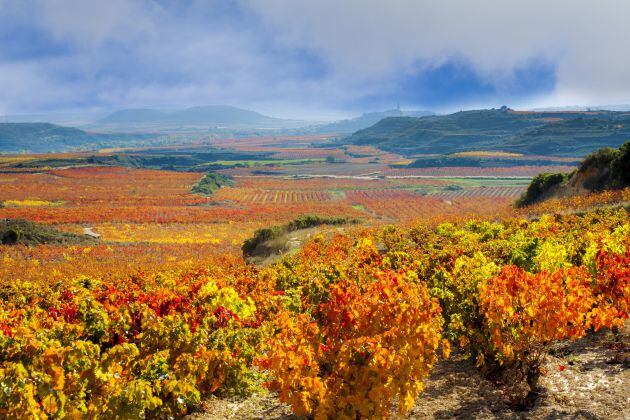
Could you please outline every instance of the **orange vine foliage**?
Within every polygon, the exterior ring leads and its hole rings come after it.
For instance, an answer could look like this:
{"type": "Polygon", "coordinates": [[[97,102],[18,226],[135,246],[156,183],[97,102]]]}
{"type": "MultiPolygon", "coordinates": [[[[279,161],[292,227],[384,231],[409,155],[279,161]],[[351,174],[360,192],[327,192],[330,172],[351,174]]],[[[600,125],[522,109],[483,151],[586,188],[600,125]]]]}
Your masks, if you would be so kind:
{"type": "Polygon", "coordinates": [[[597,270],[595,292],[598,299],[599,310],[595,314],[593,322],[595,329],[606,327],[621,326],[628,317],[630,310],[630,244],[626,248],[625,256],[613,252],[600,250],[597,254],[596,258],[597,270]]]}
{"type": "Polygon", "coordinates": [[[480,304],[490,336],[500,362],[506,364],[518,364],[517,369],[525,375],[530,386],[535,386],[535,382],[540,374],[540,368],[550,344],[555,340],[581,338],[590,326],[591,311],[595,303],[595,297],[590,284],[590,275],[584,267],[564,269],[551,273],[544,271],[537,274],[531,274],[515,266],[505,266],[499,275],[480,285],[480,304]]]}
{"type": "MultiPolygon", "coordinates": [[[[310,314],[285,311],[279,317],[277,327],[281,332],[268,343],[268,352],[260,364],[276,378],[269,385],[271,389],[278,391],[281,400],[290,404],[297,415],[313,415],[317,418],[365,418],[387,417],[393,400],[398,397],[399,413],[405,413],[412,407],[422,387],[423,379],[437,360],[436,351],[439,345],[442,320],[437,302],[431,299],[425,286],[417,281],[414,274],[381,269],[368,263],[355,266],[355,272],[331,286],[326,298],[310,314]]],[[[362,252],[359,246],[354,257],[362,252]]],[[[362,246],[370,243],[365,239],[362,246]]]]}

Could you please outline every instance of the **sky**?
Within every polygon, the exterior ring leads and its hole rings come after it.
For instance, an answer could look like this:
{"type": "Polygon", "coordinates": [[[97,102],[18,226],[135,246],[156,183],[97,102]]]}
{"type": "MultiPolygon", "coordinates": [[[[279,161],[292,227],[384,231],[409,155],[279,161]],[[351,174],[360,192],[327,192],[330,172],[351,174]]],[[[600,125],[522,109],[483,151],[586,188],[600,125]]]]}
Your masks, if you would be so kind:
{"type": "Polygon", "coordinates": [[[522,108],[630,103],[630,56],[627,45],[630,38],[630,0],[535,0],[521,1],[483,0],[177,0],[0,0],[0,114],[48,113],[146,107],[180,107],[196,105],[225,104],[257,110],[273,116],[300,118],[326,118],[397,107],[444,112],[505,105],[522,108]]]}

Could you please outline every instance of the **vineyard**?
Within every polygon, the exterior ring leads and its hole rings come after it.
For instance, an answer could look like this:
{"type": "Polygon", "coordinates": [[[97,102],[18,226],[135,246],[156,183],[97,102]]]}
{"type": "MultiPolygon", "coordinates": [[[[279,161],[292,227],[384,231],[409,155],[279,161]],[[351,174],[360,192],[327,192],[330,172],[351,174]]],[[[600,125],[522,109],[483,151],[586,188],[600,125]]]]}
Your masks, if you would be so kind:
{"type": "Polygon", "coordinates": [[[491,1],[83,0],[0,0],[0,419],[17,420],[451,420],[630,420],[630,60],[625,42],[630,35],[630,1],[491,1]]]}
{"type": "Polygon", "coordinates": [[[165,416],[182,416],[211,394],[260,392],[261,385],[271,390],[298,415],[341,418],[384,417],[396,412],[404,414],[424,403],[421,392],[433,367],[452,352],[471,358],[481,371],[492,371],[505,381],[512,405],[527,405],[545,374],[542,364],[551,345],[560,340],[576,340],[593,330],[621,327],[627,317],[630,292],[630,226],[627,211],[620,209],[557,217],[545,216],[535,223],[513,218],[500,223],[475,221],[403,228],[394,226],[318,236],[295,255],[267,268],[254,268],[237,259],[215,256],[200,261],[190,253],[168,247],[152,253],[129,246],[115,252],[108,246],[63,249],[46,247],[8,249],[3,257],[3,307],[0,316],[1,380],[3,388],[0,410],[5,418],[21,415],[60,417],[165,416]],[[145,259],[144,269],[131,271],[126,264],[136,251],[145,259]],[[170,251],[181,262],[169,266],[163,259],[170,251]]]}
{"type": "Polygon", "coordinates": [[[233,200],[240,203],[249,204],[296,204],[312,202],[322,202],[329,201],[333,198],[330,193],[325,191],[275,190],[271,191],[239,188],[235,189],[231,188],[225,188],[216,195],[217,199],[233,200]]]}
{"type": "Polygon", "coordinates": [[[462,197],[500,197],[517,198],[525,192],[526,188],[524,187],[481,187],[477,188],[464,189],[457,191],[451,191],[440,193],[439,196],[445,198],[450,199],[462,197]]]}
{"type": "Polygon", "coordinates": [[[475,195],[468,195],[470,190],[454,192],[458,195],[449,196],[450,192],[442,196],[424,196],[400,190],[358,190],[346,192],[346,198],[356,206],[362,206],[379,218],[384,218],[390,221],[411,221],[421,219],[437,219],[450,216],[457,217],[509,214],[514,213],[511,204],[513,200],[509,196],[475,195]]]}
{"type": "Polygon", "coordinates": [[[539,166],[521,166],[488,168],[468,167],[444,167],[422,168],[403,168],[405,169],[391,168],[383,172],[385,175],[392,176],[406,177],[413,176],[461,176],[465,177],[469,176],[476,177],[480,176],[491,177],[532,177],[543,171],[554,172],[570,172],[576,168],[567,164],[566,166],[546,166],[542,168],[539,166]]]}
{"type": "MultiPolygon", "coordinates": [[[[341,215],[357,217],[407,221],[442,214],[489,214],[494,211],[508,212],[512,199],[519,195],[524,187],[508,185],[517,181],[501,181],[508,184],[495,186],[488,180],[488,186],[479,187],[477,181],[450,179],[391,179],[327,177],[289,178],[262,176],[235,177],[236,185],[221,188],[210,196],[192,194],[191,189],[203,176],[198,173],[179,172],[109,167],[83,167],[48,170],[36,173],[14,173],[0,174],[0,197],[4,198],[0,218],[23,218],[43,223],[104,225],[108,223],[137,225],[142,224],[208,224],[236,222],[272,223],[286,221],[303,214],[341,215]],[[462,186],[451,189],[458,181],[462,186]],[[479,202],[467,198],[483,198],[479,202]]],[[[118,242],[123,240],[124,234],[112,234],[111,228],[105,236],[118,242]]],[[[140,241],[152,241],[145,234],[140,241]]]]}
{"type": "MultiPolygon", "coordinates": [[[[205,173],[101,166],[54,168],[14,168],[0,173],[0,219],[27,219],[73,235],[97,234],[90,244],[0,245],[0,386],[1,417],[120,417],[177,418],[196,411],[211,413],[227,401],[265,401],[281,413],[318,418],[423,417],[433,406],[428,402],[448,363],[468,367],[460,376],[465,383],[492,376],[492,389],[501,389],[503,413],[533,407],[547,378],[580,373],[562,360],[563,371],[547,372],[556,345],[601,334],[613,336],[612,357],[625,357],[622,341],[630,294],[630,228],[627,210],[617,204],[630,201],[629,189],[547,201],[520,210],[512,206],[529,181],[529,168],[478,168],[477,177],[468,177],[472,168],[439,168],[397,169],[384,164],[401,158],[356,145],[330,156],[327,149],[309,151],[298,147],[300,139],[254,138],[238,143],[241,150],[270,152],[287,159],[321,159],[329,156],[346,161],[227,168],[220,171],[229,182],[202,193],[193,192],[205,173]],[[286,234],[288,241],[301,240],[300,246],[260,267],[243,260],[241,245],[258,233],[308,214],[331,218],[348,217],[360,224],[324,226],[286,234]]],[[[230,417],[265,417],[263,409],[230,417]]],[[[7,158],[5,162],[30,162],[35,157],[7,158]]],[[[234,140],[220,140],[223,146],[235,146],[234,140]]]]}

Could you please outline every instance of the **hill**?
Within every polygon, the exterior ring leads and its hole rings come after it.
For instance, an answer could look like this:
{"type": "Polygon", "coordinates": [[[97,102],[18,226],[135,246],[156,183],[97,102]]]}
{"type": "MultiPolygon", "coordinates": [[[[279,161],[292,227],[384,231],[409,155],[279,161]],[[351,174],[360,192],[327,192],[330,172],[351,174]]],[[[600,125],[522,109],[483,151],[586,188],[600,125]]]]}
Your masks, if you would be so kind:
{"type": "Polygon", "coordinates": [[[630,139],[630,117],[624,113],[620,114],[604,114],[605,117],[590,118],[582,117],[563,120],[532,129],[520,135],[506,140],[503,144],[503,150],[519,150],[526,153],[548,155],[566,155],[583,156],[597,149],[610,146],[617,147],[630,139]]]}
{"type": "Polygon", "coordinates": [[[151,136],[147,135],[132,135],[128,134],[122,135],[91,133],[75,128],[56,125],[48,123],[0,123],[0,152],[9,153],[18,153],[25,152],[38,153],[61,152],[73,150],[83,150],[92,149],[145,139],[151,136]]]}
{"type": "Polygon", "coordinates": [[[182,109],[166,110],[159,110],[146,108],[140,109],[125,109],[117,111],[99,120],[96,126],[129,128],[153,126],[159,128],[183,126],[202,127],[244,127],[277,128],[294,125],[295,121],[274,118],[252,111],[230,106],[218,105],[199,106],[182,109]]]}
{"type": "Polygon", "coordinates": [[[371,126],[377,123],[384,118],[393,117],[420,117],[432,115],[434,114],[430,111],[405,111],[398,109],[394,109],[385,111],[365,113],[358,117],[349,119],[346,119],[319,126],[317,131],[324,133],[351,133],[371,126]]]}
{"type": "Polygon", "coordinates": [[[551,198],[567,197],[586,194],[592,192],[630,187],[630,142],[626,142],[619,149],[603,148],[587,156],[580,164],[578,169],[570,174],[560,173],[542,173],[535,177],[522,197],[518,200],[517,205],[522,206],[533,204],[551,198]]]}
{"type": "Polygon", "coordinates": [[[581,156],[602,146],[618,146],[630,137],[630,114],[625,112],[600,111],[586,112],[518,112],[504,107],[499,109],[463,111],[445,116],[407,117],[388,117],[368,128],[358,131],[342,141],[347,144],[364,145],[371,145],[383,150],[402,154],[407,156],[421,154],[449,153],[479,150],[514,152],[519,153],[564,156],[581,156]]]}
{"type": "Polygon", "coordinates": [[[99,141],[98,136],[86,132],[75,128],[59,126],[47,123],[0,123],[0,151],[7,152],[19,152],[23,151],[40,152],[45,152],[55,150],[59,151],[81,146],[87,143],[95,143],[99,141]]]}

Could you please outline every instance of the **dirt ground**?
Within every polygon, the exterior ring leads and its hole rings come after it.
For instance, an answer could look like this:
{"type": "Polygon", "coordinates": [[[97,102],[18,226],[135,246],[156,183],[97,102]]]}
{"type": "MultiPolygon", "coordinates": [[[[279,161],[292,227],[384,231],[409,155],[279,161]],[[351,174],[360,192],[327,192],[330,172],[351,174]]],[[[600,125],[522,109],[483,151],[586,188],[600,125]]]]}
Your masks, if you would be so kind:
{"type": "MultiPolygon", "coordinates": [[[[547,374],[541,379],[542,393],[533,408],[526,411],[514,411],[507,404],[504,389],[481,376],[470,362],[455,356],[448,360],[438,363],[425,383],[425,392],[420,395],[413,409],[406,418],[417,419],[630,419],[630,352],[626,327],[623,340],[625,347],[615,343],[615,338],[611,332],[601,332],[574,342],[563,342],[554,346],[546,364],[547,374]]],[[[289,407],[281,403],[271,394],[254,396],[246,399],[223,399],[213,398],[204,402],[200,408],[201,412],[188,416],[193,419],[294,419],[289,407]]],[[[393,413],[391,418],[400,418],[393,413]]]]}

